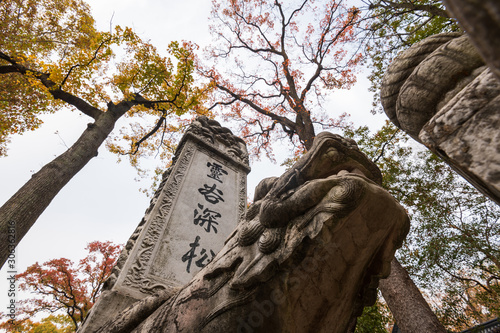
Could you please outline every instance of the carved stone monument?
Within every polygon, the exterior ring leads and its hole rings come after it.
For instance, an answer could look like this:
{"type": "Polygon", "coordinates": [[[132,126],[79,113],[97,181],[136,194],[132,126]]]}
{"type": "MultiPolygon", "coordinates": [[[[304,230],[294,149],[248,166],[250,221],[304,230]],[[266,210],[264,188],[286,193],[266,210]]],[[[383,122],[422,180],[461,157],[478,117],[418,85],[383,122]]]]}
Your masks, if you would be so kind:
{"type": "Polygon", "coordinates": [[[380,187],[381,175],[377,167],[359,151],[354,141],[329,133],[321,133],[316,138],[310,151],[282,176],[263,180],[256,189],[254,202],[216,257],[186,285],[178,291],[171,293],[160,291],[157,295],[149,296],[111,319],[97,332],[267,332],[321,332],[344,333],[353,319],[361,313],[364,305],[374,304],[379,279],[388,276],[395,249],[400,246],[409,228],[409,220],[404,210],[389,193],[380,187]]]}
{"type": "Polygon", "coordinates": [[[182,139],[176,152],[172,167],[163,175],[163,179],[143,219],[129,240],[120,256],[112,274],[105,285],[105,289],[79,332],[95,332],[104,322],[135,302],[158,292],[172,292],[187,283],[205,266],[211,261],[223,246],[226,239],[244,216],[246,209],[246,178],[249,171],[248,156],[245,143],[215,121],[200,116],[188,129],[182,139]]]}
{"type": "Polygon", "coordinates": [[[487,66],[467,36],[453,33],[448,33],[429,37],[411,47],[399,55],[390,66],[384,78],[381,91],[381,99],[386,113],[394,124],[405,131],[416,140],[422,143],[441,158],[479,190],[500,205],[500,82],[487,66]]]}

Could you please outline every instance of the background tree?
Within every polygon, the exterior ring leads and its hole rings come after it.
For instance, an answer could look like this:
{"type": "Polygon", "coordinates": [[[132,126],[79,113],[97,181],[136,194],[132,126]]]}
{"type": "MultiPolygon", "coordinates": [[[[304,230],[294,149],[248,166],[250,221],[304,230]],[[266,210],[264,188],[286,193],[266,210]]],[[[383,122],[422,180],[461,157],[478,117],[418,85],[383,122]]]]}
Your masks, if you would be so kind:
{"type": "Polygon", "coordinates": [[[72,323],[71,319],[64,315],[50,315],[50,316],[43,318],[38,322],[29,319],[10,321],[6,321],[0,324],[0,328],[7,332],[24,333],[70,333],[74,332],[74,327],[72,323]]]}
{"type": "Polygon", "coordinates": [[[270,157],[272,140],[289,139],[302,151],[311,147],[317,129],[333,129],[345,126],[344,119],[346,115],[339,112],[333,117],[322,109],[323,93],[328,90],[348,88],[356,81],[355,70],[361,59],[361,54],[356,51],[354,30],[359,20],[359,10],[354,7],[348,7],[345,1],[328,1],[316,2],[307,0],[282,2],[278,1],[230,1],[222,0],[213,2],[211,29],[216,43],[209,50],[210,59],[215,64],[210,68],[202,68],[201,72],[217,87],[213,99],[216,103],[213,107],[224,106],[221,117],[239,122],[239,130],[256,156],[264,152],[270,157]]]}
{"type": "Polygon", "coordinates": [[[43,324],[48,327],[55,326],[53,322],[61,324],[64,318],[71,320],[71,330],[76,330],[94,304],[102,289],[104,282],[108,278],[117,259],[122,247],[108,242],[93,241],[86,248],[88,255],[80,261],[77,265],[70,260],[63,258],[50,260],[41,265],[36,263],[28,267],[24,273],[17,275],[21,291],[29,291],[36,296],[20,301],[20,305],[18,315],[23,315],[27,317],[16,322],[12,325],[7,322],[3,324],[7,330],[15,331],[16,327],[24,328],[36,325],[25,320],[41,312],[56,313],[65,313],[63,319],[55,317],[46,320],[43,324]]]}
{"type": "Polygon", "coordinates": [[[54,54],[75,54],[97,34],[88,8],[83,2],[73,1],[2,1],[0,8],[1,21],[0,25],[1,49],[2,55],[0,65],[1,80],[0,85],[1,100],[0,127],[0,156],[6,154],[9,136],[15,133],[20,133],[37,128],[41,123],[38,114],[55,111],[61,104],[54,105],[50,108],[46,89],[32,76],[27,75],[23,76],[15,75],[7,60],[11,58],[16,58],[20,61],[27,62],[36,58],[47,60],[54,54]],[[18,93],[23,90],[23,94],[18,93]]]}
{"type": "Polygon", "coordinates": [[[132,164],[137,167],[138,156],[160,152],[165,157],[170,153],[168,136],[169,130],[176,130],[180,123],[173,122],[189,110],[193,113],[204,112],[200,105],[205,90],[194,86],[192,73],[194,68],[193,53],[195,46],[188,43],[171,43],[168,52],[175,60],[160,55],[154,46],[143,40],[129,28],[117,27],[109,32],[97,31],[87,5],[80,0],[34,1],[0,1],[1,26],[0,59],[1,90],[2,95],[0,137],[4,149],[8,135],[31,129],[41,123],[37,116],[44,112],[55,112],[63,106],[76,110],[89,117],[92,121],[76,142],[64,153],[46,165],[0,208],[0,257],[2,265],[9,253],[7,237],[8,222],[16,226],[16,237],[14,245],[18,243],[63,186],[92,158],[97,155],[98,148],[108,138],[116,123],[123,115],[142,119],[128,132],[115,137],[122,142],[109,142],[109,149],[119,154],[130,153],[132,164]],[[114,57],[119,48],[122,56],[118,62],[113,61],[114,57]],[[128,149],[122,147],[124,139],[128,149]],[[146,123],[153,119],[153,124],[146,123]]]}
{"type": "Polygon", "coordinates": [[[389,323],[393,323],[393,319],[390,313],[389,309],[385,303],[384,304],[379,298],[374,305],[369,307],[365,307],[361,316],[357,318],[355,333],[385,333],[389,331],[390,327],[389,323]]]}

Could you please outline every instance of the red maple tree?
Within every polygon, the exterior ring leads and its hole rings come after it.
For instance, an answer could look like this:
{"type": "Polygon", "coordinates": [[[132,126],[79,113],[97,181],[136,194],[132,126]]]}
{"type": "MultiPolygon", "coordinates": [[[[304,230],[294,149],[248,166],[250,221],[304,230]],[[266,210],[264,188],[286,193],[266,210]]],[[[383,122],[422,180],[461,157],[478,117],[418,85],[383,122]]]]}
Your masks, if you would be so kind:
{"type": "Polygon", "coordinates": [[[205,77],[209,78],[216,89],[212,108],[222,107],[222,117],[238,121],[240,133],[245,137],[255,155],[266,152],[270,157],[272,137],[290,139],[299,148],[307,149],[311,147],[316,130],[346,126],[345,113],[326,113],[322,105],[324,90],[348,88],[356,81],[355,69],[363,56],[357,51],[355,29],[360,23],[359,11],[356,7],[347,8],[342,1],[333,0],[318,2],[311,0],[290,1],[266,0],[213,0],[211,32],[215,35],[215,43],[210,46],[209,59],[211,66],[198,67],[205,77]]]}
{"type": "Polygon", "coordinates": [[[64,258],[50,260],[40,265],[38,262],[28,267],[24,273],[17,275],[20,289],[33,293],[34,297],[19,301],[20,305],[18,315],[31,317],[40,312],[64,312],[72,321],[75,329],[77,329],[95,302],[101,291],[105,281],[109,276],[123,246],[114,244],[108,241],[104,242],[95,241],[88,244],[86,248],[88,255],[76,264],[71,260],[64,258]]]}

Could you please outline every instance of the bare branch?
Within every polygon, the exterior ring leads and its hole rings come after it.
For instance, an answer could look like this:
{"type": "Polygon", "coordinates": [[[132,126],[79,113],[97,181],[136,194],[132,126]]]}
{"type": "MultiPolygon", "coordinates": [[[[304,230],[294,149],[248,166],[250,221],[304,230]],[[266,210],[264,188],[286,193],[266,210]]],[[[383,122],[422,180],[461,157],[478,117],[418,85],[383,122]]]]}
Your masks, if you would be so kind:
{"type": "Polygon", "coordinates": [[[217,88],[227,93],[233,97],[233,101],[240,101],[248,105],[253,109],[261,114],[265,115],[274,120],[285,125],[290,128],[295,128],[295,123],[288,119],[288,118],[277,115],[269,111],[262,108],[249,99],[241,96],[235,93],[226,87],[216,83],[217,88]]]}
{"type": "Polygon", "coordinates": [[[382,158],[384,155],[385,148],[391,143],[391,142],[400,131],[399,129],[394,132],[394,134],[388,139],[390,140],[385,141],[383,145],[382,146],[380,154],[372,161],[375,163],[377,163],[381,157],[382,158]]]}

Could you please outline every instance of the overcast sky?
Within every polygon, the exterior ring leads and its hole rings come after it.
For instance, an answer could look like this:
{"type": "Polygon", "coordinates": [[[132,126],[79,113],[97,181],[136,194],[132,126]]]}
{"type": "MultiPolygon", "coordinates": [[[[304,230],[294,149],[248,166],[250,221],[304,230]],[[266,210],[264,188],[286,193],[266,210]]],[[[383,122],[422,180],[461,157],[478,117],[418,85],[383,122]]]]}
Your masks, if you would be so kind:
{"type": "MultiPolygon", "coordinates": [[[[139,189],[149,187],[149,180],[134,181],[137,175],[135,170],[124,162],[117,164],[115,155],[109,154],[103,146],[98,156],[90,161],[61,191],[23,239],[17,250],[18,273],[22,272],[30,265],[36,262],[42,263],[48,260],[63,257],[77,261],[84,256],[84,249],[87,243],[95,240],[125,243],[142,218],[150,200],[139,189]]],[[[111,20],[114,25],[130,26],[145,39],[149,39],[161,50],[165,50],[171,40],[190,40],[203,47],[209,43],[208,22],[211,1],[200,0],[167,1],[163,0],[89,0],[99,29],[109,29],[111,20]]],[[[37,131],[13,137],[7,157],[0,158],[0,204],[4,203],[37,171],[45,164],[66,150],[79,136],[90,121],[88,117],[75,112],[61,111],[56,114],[43,117],[45,123],[37,131]]],[[[349,112],[356,124],[377,127],[386,119],[382,116],[373,117],[370,113],[372,96],[368,91],[369,83],[361,74],[357,85],[349,91],[335,92],[330,99],[336,113],[349,112]]],[[[287,156],[283,153],[277,155],[278,165],[265,161],[252,163],[248,183],[249,195],[253,197],[253,189],[262,178],[280,175],[283,169],[278,164],[287,156]]],[[[4,305],[8,300],[7,296],[6,269],[0,270],[0,311],[5,311],[4,305]]]]}

